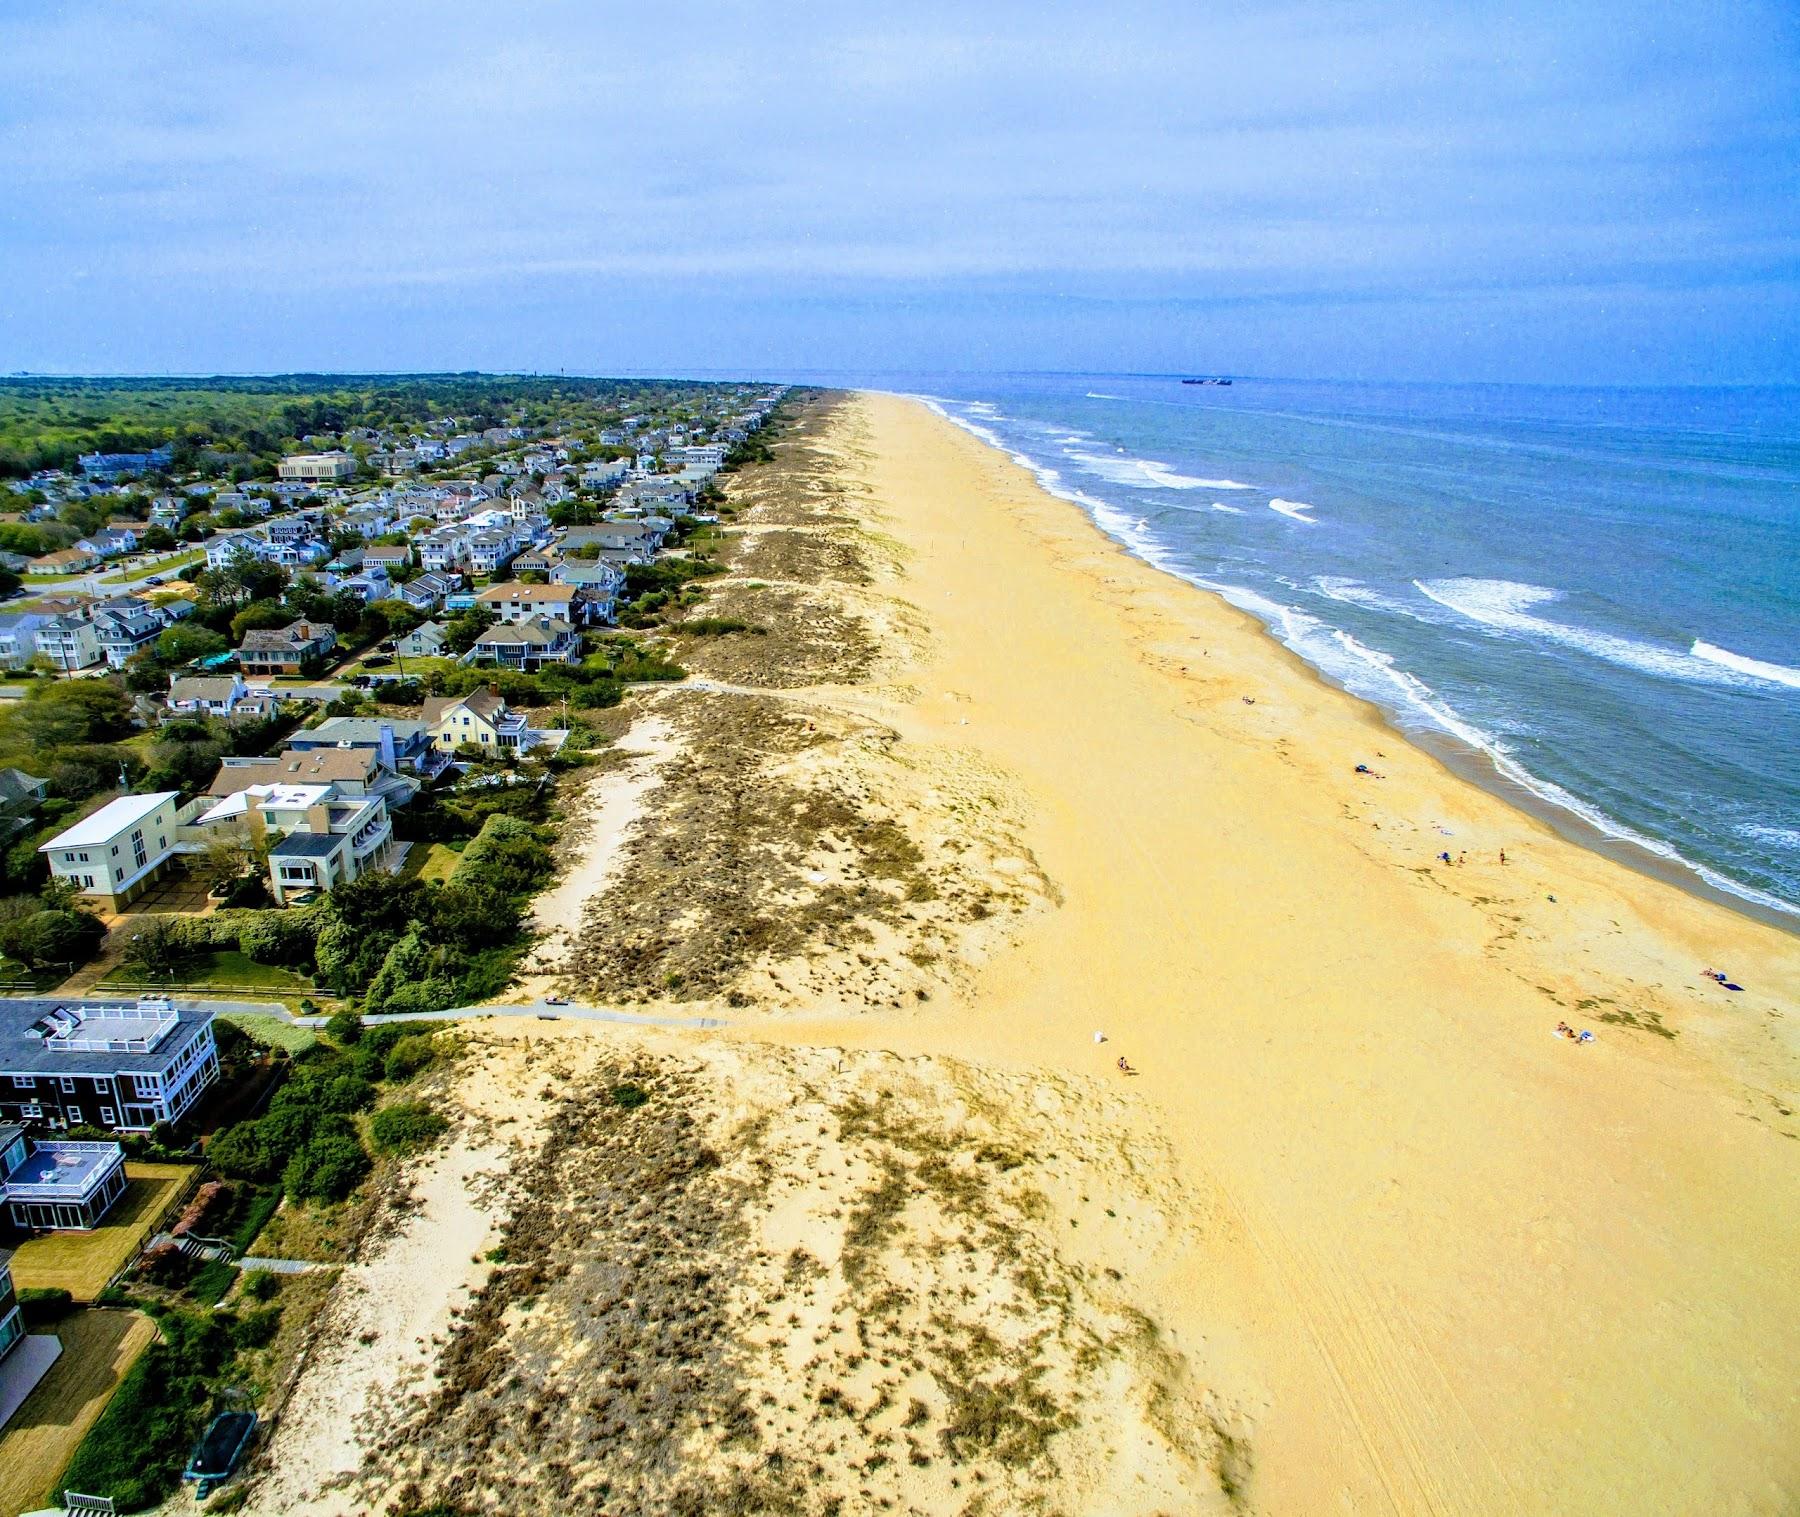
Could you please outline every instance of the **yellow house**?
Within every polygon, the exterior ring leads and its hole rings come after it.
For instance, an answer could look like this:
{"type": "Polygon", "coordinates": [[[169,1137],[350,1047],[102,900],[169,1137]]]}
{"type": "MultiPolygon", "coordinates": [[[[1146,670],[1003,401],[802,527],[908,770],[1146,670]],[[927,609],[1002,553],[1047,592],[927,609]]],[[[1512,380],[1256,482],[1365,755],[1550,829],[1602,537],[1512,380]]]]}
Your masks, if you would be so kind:
{"type": "Polygon", "coordinates": [[[451,751],[466,744],[490,748],[520,748],[528,745],[531,734],[524,715],[511,713],[505,701],[496,690],[489,688],[456,698],[443,697],[426,699],[421,714],[434,746],[443,751],[451,751]]]}

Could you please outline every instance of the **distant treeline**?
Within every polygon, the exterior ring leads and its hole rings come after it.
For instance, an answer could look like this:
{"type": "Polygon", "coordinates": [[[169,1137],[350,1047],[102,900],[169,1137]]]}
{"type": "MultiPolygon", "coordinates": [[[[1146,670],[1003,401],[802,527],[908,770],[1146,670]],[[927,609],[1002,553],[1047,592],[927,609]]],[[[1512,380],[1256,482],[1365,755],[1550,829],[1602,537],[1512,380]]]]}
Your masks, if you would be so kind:
{"type": "Polygon", "coordinates": [[[73,469],[82,452],[140,452],[169,443],[175,448],[173,472],[233,473],[244,479],[273,463],[303,437],[419,424],[450,416],[475,429],[509,425],[592,429],[640,409],[673,415],[727,386],[703,383],[465,374],[359,376],[303,374],[264,377],[124,378],[60,378],[25,376],[0,378],[0,478],[19,478],[44,468],[73,469]]]}

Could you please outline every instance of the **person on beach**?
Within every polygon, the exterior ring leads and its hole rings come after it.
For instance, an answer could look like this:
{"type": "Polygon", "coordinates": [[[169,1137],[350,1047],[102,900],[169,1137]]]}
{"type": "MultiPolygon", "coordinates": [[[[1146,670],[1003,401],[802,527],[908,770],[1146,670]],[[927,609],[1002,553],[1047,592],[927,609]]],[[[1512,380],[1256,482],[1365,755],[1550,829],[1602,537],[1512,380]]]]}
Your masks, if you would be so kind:
{"type": "Polygon", "coordinates": [[[1507,864],[1506,854],[1504,848],[1499,849],[1499,863],[1503,866],[1507,864]]]}
{"type": "Polygon", "coordinates": [[[1123,1073],[1128,1075],[1136,1073],[1130,1065],[1124,1056],[1120,1056],[1117,1061],[1117,1068],[1123,1073]]]}
{"type": "Polygon", "coordinates": [[[1438,857],[1441,861],[1447,865],[1451,864],[1452,860],[1448,851],[1442,851],[1438,857]]]}

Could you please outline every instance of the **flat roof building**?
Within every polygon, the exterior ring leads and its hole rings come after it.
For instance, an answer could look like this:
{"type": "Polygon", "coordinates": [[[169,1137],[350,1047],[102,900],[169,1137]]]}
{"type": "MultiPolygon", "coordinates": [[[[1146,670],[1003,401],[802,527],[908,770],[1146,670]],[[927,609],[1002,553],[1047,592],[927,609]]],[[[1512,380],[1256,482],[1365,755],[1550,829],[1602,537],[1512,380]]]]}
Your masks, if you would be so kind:
{"type": "Polygon", "coordinates": [[[145,1131],[161,1122],[176,1123],[219,1075],[211,1012],[178,1008],[164,998],[147,997],[133,1004],[25,999],[0,999],[0,1121],[52,1129],[87,1124],[125,1131],[145,1131]]]}
{"type": "Polygon", "coordinates": [[[285,481],[333,481],[350,478],[356,473],[358,462],[353,454],[338,451],[315,454],[301,454],[282,459],[279,464],[279,477],[285,481]]]}

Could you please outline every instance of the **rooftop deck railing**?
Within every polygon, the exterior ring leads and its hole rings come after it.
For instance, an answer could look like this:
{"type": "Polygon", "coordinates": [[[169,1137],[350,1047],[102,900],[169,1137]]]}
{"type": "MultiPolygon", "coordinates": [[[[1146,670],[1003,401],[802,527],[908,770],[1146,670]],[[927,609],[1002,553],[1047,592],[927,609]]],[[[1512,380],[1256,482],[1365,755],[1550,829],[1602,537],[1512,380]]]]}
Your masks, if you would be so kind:
{"type": "Polygon", "coordinates": [[[44,1202],[86,1200],[105,1182],[123,1161],[123,1150],[115,1143],[58,1140],[53,1143],[37,1145],[37,1151],[54,1150],[92,1152],[106,1151],[116,1156],[117,1163],[98,1163],[80,1182],[10,1178],[0,1181],[0,1191],[10,1200],[44,1202]]]}

